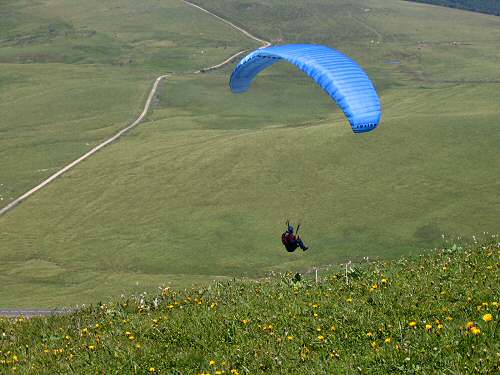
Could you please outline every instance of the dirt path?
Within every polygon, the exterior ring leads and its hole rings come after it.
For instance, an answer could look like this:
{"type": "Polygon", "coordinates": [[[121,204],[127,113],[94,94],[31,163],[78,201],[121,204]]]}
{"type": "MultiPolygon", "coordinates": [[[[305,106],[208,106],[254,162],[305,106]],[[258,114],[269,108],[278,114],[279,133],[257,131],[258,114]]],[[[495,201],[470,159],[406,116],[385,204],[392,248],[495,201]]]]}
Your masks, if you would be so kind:
{"type": "MultiPolygon", "coordinates": [[[[14,208],[32,195],[52,182],[60,176],[88,158],[104,147],[117,140],[126,133],[141,123],[146,116],[151,106],[152,101],[161,81],[167,78],[170,75],[161,75],[156,79],[145,103],[143,111],[135,121],[115,134],[115,135],[101,143],[77,159],[68,164],[45,180],[4,207],[0,209],[0,216],[14,208]]],[[[13,317],[22,316],[27,317],[48,316],[67,313],[72,310],[66,309],[0,309],[0,317],[13,317]]],[[[262,44],[262,48],[271,46],[271,43],[255,36],[225,19],[199,6],[188,1],[181,0],[186,4],[202,11],[218,19],[234,28],[250,38],[262,44]]],[[[246,52],[246,49],[233,55],[219,64],[201,69],[195,73],[205,72],[223,67],[239,56],[246,52]]]]}
{"type": "MultiPolygon", "coordinates": [[[[4,207],[0,209],[0,216],[1,216],[14,208],[27,199],[32,195],[52,182],[63,174],[82,162],[106,146],[115,141],[142,122],[146,116],[150,108],[154,96],[161,81],[168,77],[168,75],[162,75],[156,79],[146,101],[144,108],[140,115],[134,122],[123,129],[110,138],[101,143],[74,161],[66,165],[58,171],[4,207]]],[[[225,19],[197,5],[185,0],[181,0],[186,4],[202,11],[229,25],[233,28],[241,32],[248,37],[262,44],[262,48],[270,46],[271,43],[255,36],[240,27],[225,19]]],[[[225,60],[219,64],[201,69],[195,73],[205,72],[220,68],[229,63],[237,57],[246,52],[246,50],[237,53],[225,60]]]]}
{"type": "Polygon", "coordinates": [[[169,75],[162,75],[156,79],[146,101],[144,108],[140,115],[134,122],[118,132],[115,135],[96,146],[79,158],[68,164],[45,180],[4,207],[0,211],[0,216],[4,214],[15,207],[35,193],[50,183],[63,174],[91,156],[101,149],[119,138],[124,134],[135,127],[143,121],[149,110],[153,98],[157,90],[159,83],[169,75]]]}
{"type": "Polygon", "coordinates": [[[185,4],[189,5],[198,9],[212,16],[229,25],[235,29],[241,32],[248,37],[262,44],[262,48],[266,47],[271,46],[271,43],[255,36],[246,30],[236,25],[228,20],[221,17],[205,9],[200,6],[190,2],[186,0],[182,0],[185,4]]]}
{"type": "Polygon", "coordinates": [[[51,309],[53,310],[45,309],[0,309],[0,317],[14,318],[17,317],[22,316],[26,318],[39,317],[44,317],[64,314],[72,311],[68,309],[51,309]]]}

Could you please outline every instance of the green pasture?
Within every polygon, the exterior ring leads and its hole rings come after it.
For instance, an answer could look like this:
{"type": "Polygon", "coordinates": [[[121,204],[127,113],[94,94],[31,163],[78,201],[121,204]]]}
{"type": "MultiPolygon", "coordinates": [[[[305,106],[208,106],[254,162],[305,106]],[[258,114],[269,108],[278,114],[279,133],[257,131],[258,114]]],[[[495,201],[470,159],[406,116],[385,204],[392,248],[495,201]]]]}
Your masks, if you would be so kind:
{"type": "Polygon", "coordinates": [[[113,1],[52,1],[48,3],[33,0],[9,1],[0,4],[0,154],[0,208],[5,205],[62,167],[134,120],[142,110],[147,95],[156,77],[167,72],[193,71],[219,62],[240,50],[257,45],[224,24],[178,1],[155,2],[113,1]]]}
{"type": "MultiPolygon", "coordinates": [[[[273,270],[306,270],[315,266],[369,258],[389,258],[442,244],[442,236],[469,236],[487,231],[498,232],[500,225],[500,170],[499,127],[500,72],[497,65],[500,54],[494,45],[500,38],[500,20],[494,17],[397,1],[324,1],[306,4],[297,1],[244,3],[238,0],[221,9],[218,1],[203,1],[203,5],[242,24],[260,36],[295,41],[329,43],[356,57],[372,77],[382,98],[384,114],[380,127],[370,134],[354,135],[339,110],[319,88],[293,68],[281,63],[261,75],[247,94],[233,96],[227,87],[231,67],[206,74],[181,73],[181,69],[162,84],[154,109],[147,121],[118,142],[99,153],[0,219],[0,283],[0,299],[4,306],[48,306],[94,302],[112,295],[155,289],[163,283],[181,287],[234,277],[258,278],[273,270]],[[302,235],[312,249],[306,253],[285,254],[279,240],[285,218],[302,221],[302,235]],[[357,21],[347,22],[345,16],[350,14],[357,21]],[[289,17],[297,12],[295,25],[289,17]]],[[[123,72],[137,68],[110,67],[114,73],[127,75],[127,85],[142,84],[146,89],[135,91],[137,100],[127,97],[136,112],[151,82],[123,72]]],[[[87,141],[90,122],[81,121],[82,134],[71,131],[75,139],[87,141]]],[[[101,102],[100,116],[122,116],[119,100],[115,112],[106,113],[101,102]]],[[[154,71],[145,57],[143,76],[154,71]]],[[[8,176],[30,180],[19,171],[8,176]]],[[[96,134],[105,135],[105,129],[91,130],[96,134]]],[[[53,158],[67,156],[55,150],[53,158]]],[[[105,94],[110,103],[119,98],[105,94]]],[[[65,116],[50,110],[52,117],[65,116]]],[[[80,69],[74,63],[65,69],[80,69]]],[[[227,27],[216,22],[210,27],[227,27]]]]}

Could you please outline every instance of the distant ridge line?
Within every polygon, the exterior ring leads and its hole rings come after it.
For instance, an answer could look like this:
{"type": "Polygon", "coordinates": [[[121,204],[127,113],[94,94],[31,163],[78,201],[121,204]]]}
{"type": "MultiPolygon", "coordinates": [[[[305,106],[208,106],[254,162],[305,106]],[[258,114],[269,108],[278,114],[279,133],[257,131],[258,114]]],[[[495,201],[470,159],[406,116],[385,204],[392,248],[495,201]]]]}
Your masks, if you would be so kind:
{"type": "Polygon", "coordinates": [[[419,3],[437,6],[467,11],[484,14],[492,15],[496,16],[500,16],[500,3],[496,4],[495,3],[495,7],[490,9],[491,3],[485,5],[478,0],[463,0],[460,2],[456,0],[452,1],[448,0],[405,0],[409,2],[419,3]]]}
{"type": "MultiPolygon", "coordinates": [[[[143,111],[135,121],[118,132],[110,138],[99,144],[80,157],[65,166],[34,187],[17,198],[4,207],[0,209],[0,217],[16,207],[21,203],[65,173],[73,168],[103,148],[121,137],[126,133],[134,128],[142,122],[146,116],[150,108],[152,100],[156,92],[161,81],[168,77],[169,73],[158,77],[155,81],[146,101],[143,111]]],[[[246,30],[198,5],[185,0],[180,0],[184,3],[200,10],[212,16],[229,25],[233,28],[241,32],[248,37],[262,44],[262,48],[271,46],[270,42],[255,36],[246,30]]],[[[199,73],[217,69],[222,67],[229,63],[239,56],[246,52],[246,49],[233,55],[219,64],[198,70],[194,73],[199,73]]]]}

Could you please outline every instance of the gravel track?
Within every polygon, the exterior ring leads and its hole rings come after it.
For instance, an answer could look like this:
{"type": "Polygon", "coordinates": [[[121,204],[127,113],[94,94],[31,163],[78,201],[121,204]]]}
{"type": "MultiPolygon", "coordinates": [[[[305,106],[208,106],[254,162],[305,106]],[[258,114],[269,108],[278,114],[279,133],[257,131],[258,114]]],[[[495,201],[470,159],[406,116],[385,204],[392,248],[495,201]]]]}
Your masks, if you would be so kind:
{"type": "Polygon", "coordinates": [[[15,318],[21,316],[26,318],[39,317],[45,317],[58,315],[65,314],[72,311],[69,309],[51,309],[53,310],[45,309],[0,309],[0,317],[15,318]]]}

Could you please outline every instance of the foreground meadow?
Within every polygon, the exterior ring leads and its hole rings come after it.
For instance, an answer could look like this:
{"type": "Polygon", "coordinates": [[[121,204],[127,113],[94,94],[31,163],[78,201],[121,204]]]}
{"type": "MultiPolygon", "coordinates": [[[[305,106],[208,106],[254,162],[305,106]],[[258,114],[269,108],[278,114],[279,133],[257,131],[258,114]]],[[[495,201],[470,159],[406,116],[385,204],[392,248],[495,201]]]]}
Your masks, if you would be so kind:
{"type": "Polygon", "coordinates": [[[492,373],[500,371],[499,313],[500,309],[500,244],[494,235],[488,242],[464,247],[454,245],[435,250],[418,257],[403,257],[392,261],[372,262],[320,271],[318,279],[290,274],[274,275],[258,281],[233,281],[218,283],[206,288],[178,291],[163,287],[154,295],[140,295],[113,302],[101,303],[64,316],[45,318],[0,319],[0,372],[35,373],[79,373],[244,374],[267,373],[271,374],[392,373],[492,373]]]}

